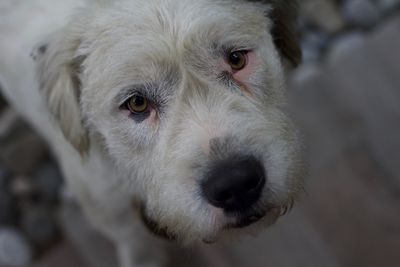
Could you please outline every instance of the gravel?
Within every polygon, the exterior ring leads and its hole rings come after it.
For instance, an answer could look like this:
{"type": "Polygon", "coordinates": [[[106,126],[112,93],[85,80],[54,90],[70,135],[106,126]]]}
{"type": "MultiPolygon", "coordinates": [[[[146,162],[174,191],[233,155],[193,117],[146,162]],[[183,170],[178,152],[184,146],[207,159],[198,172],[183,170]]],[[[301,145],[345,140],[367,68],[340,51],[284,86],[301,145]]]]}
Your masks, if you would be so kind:
{"type": "Polygon", "coordinates": [[[365,28],[370,27],[376,24],[379,20],[381,16],[378,6],[373,1],[367,0],[346,0],[343,6],[343,13],[348,23],[352,24],[352,25],[361,27],[365,28]]]}
{"type": "Polygon", "coordinates": [[[328,62],[332,64],[338,62],[341,58],[345,57],[350,54],[350,53],[364,44],[365,37],[363,33],[357,32],[350,32],[341,36],[335,40],[330,49],[328,56],[328,62]]]}
{"type": "Polygon", "coordinates": [[[28,242],[21,232],[16,229],[8,228],[0,228],[0,266],[19,267],[24,267],[30,264],[32,260],[33,253],[31,248],[28,242]]]}

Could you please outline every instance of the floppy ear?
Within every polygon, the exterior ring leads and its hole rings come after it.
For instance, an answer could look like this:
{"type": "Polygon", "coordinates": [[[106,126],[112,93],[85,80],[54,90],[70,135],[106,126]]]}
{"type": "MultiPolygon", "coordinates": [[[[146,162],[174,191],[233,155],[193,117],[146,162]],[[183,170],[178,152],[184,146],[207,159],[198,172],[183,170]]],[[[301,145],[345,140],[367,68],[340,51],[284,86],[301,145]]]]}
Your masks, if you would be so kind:
{"type": "Polygon", "coordinates": [[[273,23],[272,34],[273,35],[275,44],[279,50],[282,56],[288,60],[291,63],[292,67],[297,67],[301,62],[302,58],[302,54],[296,27],[297,23],[297,0],[272,0],[272,8],[271,18],[273,23]]]}
{"type": "Polygon", "coordinates": [[[297,17],[297,0],[246,0],[252,2],[260,2],[268,4],[272,7],[272,11],[268,14],[272,21],[272,33],[274,40],[274,42],[282,57],[291,67],[295,67],[300,64],[302,59],[302,55],[298,37],[296,29],[297,17]]]}
{"type": "Polygon", "coordinates": [[[82,116],[79,102],[81,89],[80,75],[81,67],[85,55],[79,55],[78,51],[81,41],[80,32],[67,29],[58,33],[51,37],[49,42],[37,48],[34,58],[37,62],[39,83],[41,92],[45,97],[49,110],[57,122],[66,139],[82,154],[88,150],[89,146],[89,141],[88,134],[83,124],[82,116]]]}

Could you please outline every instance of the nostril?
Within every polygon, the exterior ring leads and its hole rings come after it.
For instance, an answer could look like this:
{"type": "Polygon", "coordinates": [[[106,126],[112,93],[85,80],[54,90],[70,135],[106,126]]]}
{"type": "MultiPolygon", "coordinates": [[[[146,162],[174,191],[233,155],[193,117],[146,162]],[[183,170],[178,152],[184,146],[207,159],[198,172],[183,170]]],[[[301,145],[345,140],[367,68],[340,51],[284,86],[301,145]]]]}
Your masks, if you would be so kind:
{"type": "Polygon", "coordinates": [[[228,191],[220,191],[222,192],[217,192],[216,191],[215,196],[214,198],[215,202],[225,202],[233,197],[231,193],[228,191]]]}
{"type": "Polygon", "coordinates": [[[256,189],[261,185],[262,181],[262,179],[261,178],[257,176],[258,177],[253,177],[250,179],[246,180],[244,184],[243,185],[243,190],[246,191],[250,191],[254,189],[256,189]]]}
{"type": "Polygon", "coordinates": [[[254,157],[236,157],[215,163],[201,184],[201,188],[204,195],[210,204],[228,211],[234,211],[246,209],[258,201],[266,181],[265,171],[260,161],[259,161],[254,157]]]}
{"type": "Polygon", "coordinates": [[[224,200],[222,204],[222,207],[231,207],[235,205],[236,199],[234,197],[230,197],[230,198],[224,200]]]}

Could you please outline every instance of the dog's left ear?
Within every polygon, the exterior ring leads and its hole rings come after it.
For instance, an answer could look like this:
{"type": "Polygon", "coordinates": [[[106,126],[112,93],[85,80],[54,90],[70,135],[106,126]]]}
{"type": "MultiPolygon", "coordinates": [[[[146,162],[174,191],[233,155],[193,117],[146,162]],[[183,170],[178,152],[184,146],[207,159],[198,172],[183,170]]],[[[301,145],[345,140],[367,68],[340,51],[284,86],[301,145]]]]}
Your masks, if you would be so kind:
{"type": "Polygon", "coordinates": [[[270,5],[272,9],[270,13],[268,14],[272,22],[272,33],[274,40],[274,42],[282,57],[286,63],[289,63],[289,66],[293,68],[298,66],[301,62],[302,58],[302,54],[301,50],[298,36],[296,28],[297,26],[297,13],[298,7],[297,0],[246,0],[252,2],[261,2],[270,5]]]}
{"type": "Polygon", "coordinates": [[[78,53],[81,42],[81,36],[79,29],[68,27],[54,34],[46,44],[39,46],[36,50],[34,58],[36,60],[38,68],[38,77],[40,85],[40,89],[46,100],[49,110],[57,122],[66,139],[83,155],[89,148],[89,141],[88,134],[84,126],[81,112],[80,103],[81,83],[80,78],[81,66],[85,56],[78,53]]]}

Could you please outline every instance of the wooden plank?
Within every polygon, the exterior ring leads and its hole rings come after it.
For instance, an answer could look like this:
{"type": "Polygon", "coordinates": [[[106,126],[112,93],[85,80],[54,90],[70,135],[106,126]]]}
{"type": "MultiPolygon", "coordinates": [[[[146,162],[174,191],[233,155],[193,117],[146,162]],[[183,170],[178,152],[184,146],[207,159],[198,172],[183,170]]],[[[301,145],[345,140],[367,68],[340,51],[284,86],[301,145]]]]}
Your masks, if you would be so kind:
{"type": "Polygon", "coordinates": [[[338,65],[328,69],[325,73],[326,86],[332,87],[332,82],[336,86],[330,90],[337,104],[347,112],[355,114],[362,123],[363,136],[367,139],[368,144],[374,152],[378,161],[390,174],[390,178],[394,180],[389,183],[396,184],[400,187],[400,109],[400,53],[395,53],[400,45],[400,18],[387,25],[367,40],[365,45],[352,55],[339,61],[338,65]]]}
{"type": "Polygon", "coordinates": [[[400,134],[398,91],[400,61],[398,55],[390,57],[389,52],[383,57],[373,54],[378,52],[382,55],[388,41],[395,45],[400,40],[392,35],[400,29],[396,25],[388,24],[389,29],[381,28],[385,33],[376,33],[368,39],[366,45],[347,58],[340,60],[337,65],[324,68],[319,76],[296,89],[292,90],[294,99],[293,112],[306,135],[308,147],[307,151],[311,166],[311,176],[308,188],[309,197],[305,199],[304,206],[307,216],[336,256],[340,266],[362,267],[375,266],[399,266],[400,236],[400,190],[398,173],[400,134]],[[368,46],[375,41],[374,46],[368,46]]]}
{"type": "Polygon", "coordinates": [[[398,212],[399,200],[397,193],[389,190],[379,182],[383,175],[376,171],[376,166],[372,165],[370,159],[366,158],[364,153],[356,152],[342,158],[331,168],[318,173],[318,177],[310,186],[310,197],[306,206],[308,213],[321,233],[324,239],[328,241],[339,261],[341,266],[357,267],[380,266],[398,266],[400,262],[398,255],[400,248],[400,217],[398,212]]]}
{"type": "Polygon", "coordinates": [[[233,246],[232,253],[236,259],[236,263],[235,267],[270,267],[302,267],[319,266],[330,267],[339,266],[330,250],[319,234],[310,223],[308,219],[304,216],[301,208],[295,208],[291,213],[280,219],[278,223],[267,230],[261,235],[257,237],[244,238],[242,242],[233,246]]]}
{"type": "Polygon", "coordinates": [[[398,101],[400,97],[400,70],[399,66],[400,56],[399,50],[400,44],[400,12],[398,15],[385,24],[381,26],[370,36],[369,41],[366,45],[366,49],[368,49],[369,53],[369,57],[377,63],[381,69],[380,71],[392,85],[393,93],[393,100],[398,101]]]}

